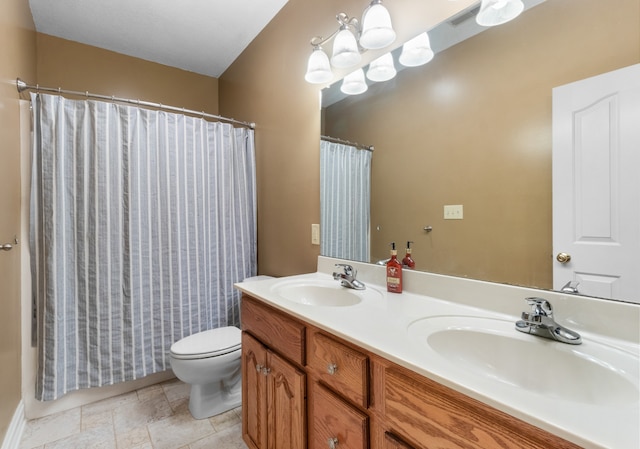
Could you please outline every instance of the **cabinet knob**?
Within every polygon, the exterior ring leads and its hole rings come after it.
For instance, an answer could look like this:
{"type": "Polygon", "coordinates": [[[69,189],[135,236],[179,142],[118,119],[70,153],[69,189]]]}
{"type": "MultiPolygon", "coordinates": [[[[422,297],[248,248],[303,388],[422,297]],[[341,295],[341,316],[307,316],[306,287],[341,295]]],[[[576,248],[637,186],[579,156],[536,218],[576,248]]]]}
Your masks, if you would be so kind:
{"type": "Polygon", "coordinates": [[[338,369],[337,365],[334,363],[332,363],[327,366],[327,370],[328,374],[332,375],[336,374],[336,373],[338,369]]]}
{"type": "Polygon", "coordinates": [[[261,371],[262,373],[263,365],[259,364],[256,364],[255,369],[256,367],[256,371],[260,373],[261,371]]]}
{"type": "Polygon", "coordinates": [[[328,446],[331,449],[336,449],[338,445],[338,439],[334,437],[331,437],[327,440],[328,446]]]}
{"type": "Polygon", "coordinates": [[[264,376],[268,376],[271,371],[271,369],[267,367],[263,367],[262,369],[262,373],[264,376]]]}

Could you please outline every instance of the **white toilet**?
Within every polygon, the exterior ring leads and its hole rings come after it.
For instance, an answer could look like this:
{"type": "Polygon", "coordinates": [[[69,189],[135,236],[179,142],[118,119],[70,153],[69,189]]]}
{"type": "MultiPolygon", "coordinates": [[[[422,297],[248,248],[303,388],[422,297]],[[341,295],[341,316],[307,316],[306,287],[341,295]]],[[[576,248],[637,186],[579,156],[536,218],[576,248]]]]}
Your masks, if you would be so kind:
{"type": "Polygon", "coordinates": [[[237,327],[229,326],[200,332],[184,338],[174,343],[170,350],[170,358],[171,366],[177,378],[191,385],[189,409],[194,418],[202,419],[217,415],[241,405],[241,331],[237,327]]]}
{"type": "MultiPolygon", "coordinates": [[[[189,409],[194,418],[202,419],[217,415],[241,405],[241,331],[238,327],[229,326],[200,332],[184,338],[174,343],[170,349],[170,361],[173,371],[177,378],[191,385],[189,409]]],[[[244,282],[272,279],[262,275],[245,279],[244,282]]]]}

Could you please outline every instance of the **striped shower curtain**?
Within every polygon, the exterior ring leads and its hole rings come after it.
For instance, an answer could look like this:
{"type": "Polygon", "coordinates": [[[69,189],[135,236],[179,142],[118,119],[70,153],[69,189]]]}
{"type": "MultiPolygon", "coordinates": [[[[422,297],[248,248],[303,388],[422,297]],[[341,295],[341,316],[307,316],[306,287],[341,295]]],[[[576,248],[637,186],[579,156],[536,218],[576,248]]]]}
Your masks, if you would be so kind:
{"type": "Polygon", "coordinates": [[[360,150],[353,146],[321,140],[320,151],[320,160],[321,246],[320,251],[323,256],[366,262],[370,262],[370,192],[372,151],[360,150]]]}
{"type": "Polygon", "coordinates": [[[73,390],[133,380],[169,368],[168,350],[174,341],[199,331],[239,323],[239,295],[232,284],[256,273],[256,203],[254,138],[252,130],[181,115],[104,102],[66,99],[60,96],[33,94],[34,135],[32,150],[32,177],[30,242],[34,291],[38,314],[38,371],[36,393],[39,400],[53,400],[73,390]]]}

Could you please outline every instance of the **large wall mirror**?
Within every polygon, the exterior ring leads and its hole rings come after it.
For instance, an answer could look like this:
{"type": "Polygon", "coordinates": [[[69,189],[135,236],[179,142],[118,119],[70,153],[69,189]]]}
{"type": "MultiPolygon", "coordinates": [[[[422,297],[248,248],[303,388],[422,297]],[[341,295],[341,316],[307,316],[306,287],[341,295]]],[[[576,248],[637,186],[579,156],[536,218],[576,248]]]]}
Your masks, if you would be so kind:
{"type": "Polygon", "coordinates": [[[404,69],[392,80],[371,86],[366,93],[323,105],[322,134],[375,147],[371,165],[370,262],[387,259],[390,243],[395,241],[402,255],[406,241],[412,241],[413,257],[419,270],[483,280],[547,289],[553,288],[553,265],[556,261],[552,241],[552,88],[640,63],[640,6],[637,0],[617,0],[615,7],[600,0],[546,0],[535,4],[514,21],[485,31],[437,53],[432,61],[424,66],[404,69]],[[463,219],[444,219],[444,205],[463,205],[463,219]]]}

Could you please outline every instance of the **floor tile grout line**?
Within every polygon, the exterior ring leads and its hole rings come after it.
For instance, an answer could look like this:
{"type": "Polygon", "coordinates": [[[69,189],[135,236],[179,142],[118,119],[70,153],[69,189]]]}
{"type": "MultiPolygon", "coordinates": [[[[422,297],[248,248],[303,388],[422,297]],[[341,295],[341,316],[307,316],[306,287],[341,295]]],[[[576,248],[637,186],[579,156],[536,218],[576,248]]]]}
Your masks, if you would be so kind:
{"type": "MultiPolygon", "coordinates": [[[[110,432],[114,440],[112,445],[116,449],[131,449],[124,440],[120,441],[116,424],[116,412],[119,406],[119,402],[115,402],[101,412],[103,416],[93,421],[93,414],[85,413],[85,405],[79,406],[64,412],[68,413],[73,412],[78,414],[75,423],[74,427],[80,427],[71,434],[53,441],[44,441],[35,448],[50,449],[57,446],[57,441],[66,438],[70,438],[69,444],[76,445],[83,437],[83,433],[91,432],[94,428],[99,427],[110,432]],[[87,423],[91,424],[91,428],[83,429],[83,426],[87,423]],[[100,422],[105,418],[110,419],[109,423],[100,422]]],[[[226,419],[214,422],[213,417],[206,419],[212,432],[191,442],[187,437],[180,447],[184,449],[191,449],[198,446],[198,442],[219,434],[231,427],[238,425],[240,430],[242,416],[240,407],[230,411],[226,419]]],[[[178,383],[167,387],[171,382],[164,382],[156,385],[161,388],[162,394],[157,396],[162,398],[171,408],[171,416],[178,417],[183,414],[189,416],[190,412],[176,405],[176,409],[172,408],[168,397],[175,397],[175,387],[179,387],[178,383]]],[[[138,448],[147,447],[154,449],[157,448],[152,439],[151,423],[145,423],[145,429],[147,442],[134,446],[138,448]]],[[[134,390],[137,403],[141,401],[141,389],[134,390]]],[[[179,397],[175,402],[186,399],[188,404],[188,398],[179,397]]],[[[149,396],[150,390],[143,393],[145,397],[149,396]]],[[[20,448],[28,449],[21,444],[20,448]]]]}
{"type": "Polygon", "coordinates": [[[114,438],[114,441],[116,449],[119,449],[118,437],[115,422],[114,407],[112,407],[109,411],[111,418],[111,425],[114,438]]]}

